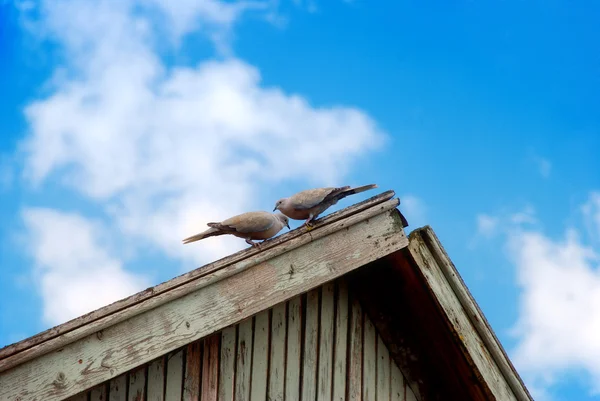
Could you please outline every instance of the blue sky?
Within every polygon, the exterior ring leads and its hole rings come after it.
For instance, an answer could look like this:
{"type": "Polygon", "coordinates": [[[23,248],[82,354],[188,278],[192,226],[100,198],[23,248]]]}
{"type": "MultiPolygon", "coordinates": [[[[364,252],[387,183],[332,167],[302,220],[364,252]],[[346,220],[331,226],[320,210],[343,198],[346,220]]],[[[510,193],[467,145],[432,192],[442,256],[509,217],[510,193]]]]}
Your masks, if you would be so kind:
{"type": "MultiPolygon", "coordinates": [[[[269,210],[276,199],[311,186],[375,183],[398,194],[411,228],[431,224],[533,393],[541,400],[594,400],[600,398],[600,210],[600,24],[600,3],[588,1],[516,2],[395,2],[378,6],[362,1],[220,2],[213,0],[185,1],[44,1],[0,2],[0,220],[0,345],[5,345],[246,246],[241,240],[220,238],[182,249],[180,239],[203,228],[205,222],[255,208],[269,210]]],[[[366,193],[338,204],[338,209],[374,194],[366,193]]]]}

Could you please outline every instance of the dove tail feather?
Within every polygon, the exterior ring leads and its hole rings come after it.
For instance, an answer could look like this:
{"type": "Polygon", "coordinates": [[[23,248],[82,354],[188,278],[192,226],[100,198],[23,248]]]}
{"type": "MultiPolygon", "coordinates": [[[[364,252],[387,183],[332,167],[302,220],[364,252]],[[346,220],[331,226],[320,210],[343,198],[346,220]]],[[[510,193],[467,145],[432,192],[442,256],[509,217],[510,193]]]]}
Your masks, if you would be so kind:
{"type": "Polygon", "coordinates": [[[361,187],[350,188],[342,192],[338,195],[338,200],[346,197],[350,195],[356,194],[372,189],[377,188],[377,184],[368,184],[370,185],[359,186],[361,187]]]}
{"type": "Polygon", "coordinates": [[[226,233],[216,228],[211,227],[207,230],[198,234],[194,235],[183,240],[184,245],[185,244],[193,242],[204,239],[209,237],[221,235],[226,234],[226,233]]]}

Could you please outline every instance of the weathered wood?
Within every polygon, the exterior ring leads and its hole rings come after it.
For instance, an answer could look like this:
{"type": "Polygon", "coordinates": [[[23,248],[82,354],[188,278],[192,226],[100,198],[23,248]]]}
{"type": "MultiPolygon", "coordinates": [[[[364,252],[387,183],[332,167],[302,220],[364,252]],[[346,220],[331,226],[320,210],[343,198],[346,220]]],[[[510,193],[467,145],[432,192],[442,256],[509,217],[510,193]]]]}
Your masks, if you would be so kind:
{"type": "Polygon", "coordinates": [[[239,323],[238,328],[238,339],[236,360],[235,400],[250,400],[250,394],[251,373],[252,361],[253,327],[253,318],[249,318],[239,323]]]}
{"type": "Polygon", "coordinates": [[[208,337],[204,341],[204,347],[202,368],[201,401],[217,401],[218,397],[219,361],[220,349],[220,334],[216,333],[208,337]]]}
{"type": "Polygon", "coordinates": [[[391,371],[389,352],[382,340],[380,336],[377,336],[377,392],[376,397],[377,401],[390,401],[390,369],[391,371]]]}
{"type": "Polygon", "coordinates": [[[333,401],[346,401],[346,369],[348,357],[347,355],[348,327],[348,291],[346,281],[342,278],[338,280],[338,290],[336,302],[335,336],[334,355],[333,388],[333,401]]]}
{"type": "Polygon", "coordinates": [[[451,260],[431,227],[427,226],[414,231],[411,237],[418,241],[422,241],[427,247],[452,290],[459,301],[471,323],[479,335],[505,379],[519,401],[530,401],[532,398],[518,373],[512,364],[509,358],[481,310],[475,301],[451,260]]]}
{"type": "Polygon", "coordinates": [[[68,398],[69,399],[65,401],[86,401],[88,400],[86,391],[68,398]]]}
{"type": "Polygon", "coordinates": [[[332,393],[333,353],[335,313],[335,302],[334,298],[335,286],[333,282],[329,282],[322,286],[320,323],[318,373],[318,380],[317,401],[331,401],[332,393]]]}
{"type": "Polygon", "coordinates": [[[376,394],[376,375],[377,361],[376,357],[377,353],[377,336],[375,328],[369,318],[366,316],[364,317],[363,350],[363,400],[375,400],[376,394]]]}
{"type": "Polygon", "coordinates": [[[306,300],[305,322],[304,337],[304,353],[302,367],[303,371],[302,378],[302,401],[315,400],[317,392],[317,365],[319,338],[319,289],[315,289],[307,293],[306,300]]]}
{"type": "MultiPolygon", "coordinates": [[[[104,330],[101,335],[90,336],[64,348],[60,355],[48,354],[28,364],[24,364],[1,374],[0,378],[10,384],[1,390],[6,400],[13,401],[24,389],[14,384],[21,380],[28,380],[34,370],[39,384],[35,390],[36,395],[49,401],[76,393],[79,389],[88,388],[106,379],[112,374],[123,372],[173,349],[177,348],[253,314],[340,276],[369,262],[407,246],[396,210],[379,214],[367,209],[364,215],[355,215],[341,222],[339,228],[348,227],[311,242],[302,248],[286,252],[251,269],[246,269],[244,265],[231,267],[240,271],[227,280],[214,282],[200,291],[193,292],[104,330]],[[57,370],[62,370],[71,386],[56,388],[53,383],[57,370]],[[84,366],[76,366],[68,362],[82,356],[88,363],[84,366]],[[352,224],[356,220],[363,221],[359,224],[352,224]]],[[[378,209],[394,206],[395,200],[391,203],[379,205],[378,209]]],[[[227,268],[214,274],[222,274],[227,268]]]]}
{"type": "Polygon", "coordinates": [[[107,401],[107,393],[108,395],[107,388],[107,383],[103,383],[103,384],[97,386],[93,388],[90,392],[90,401],[107,401]]]}
{"type": "Polygon", "coordinates": [[[298,400],[300,397],[300,384],[301,358],[302,336],[302,298],[298,296],[291,299],[288,303],[287,334],[287,354],[285,378],[285,400],[298,400]]]}
{"type": "Polygon", "coordinates": [[[200,401],[200,390],[202,359],[202,342],[197,341],[190,344],[186,347],[185,366],[185,375],[183,389],[183,401],[200,401]]]}
{"type": "MultiPolygon", "coordinates": [[[[261,250],[251,247],[179,276],[166,282],[145,290],[57,326],[21,341],[7,346],[0,349],[0,372],[48,352],[55,350],[67,344],[132,316],[131,314],[121,314],[118,319],[108,320],[104,323],[92,326],[87,330],[81,330],[68,337],[58,338],[65,334],[102,319],[114,313],[128,309],[137,304],[208,274],[229,265],[254,256],[261,252],[272,248],[306,233],[305,229],[300,228],[281,235],[267,242],[261,246],[261,250]],[[17,358],[9,358],[20,354],[17,358]],[[50,341],[58,337],[57,341],[50,341]],[[34,348],[29,352],[22,352],[34,348]]],[[[366,200],[316,220],[317,230],[344,219],[389,200],[395,195],[394,191],[387,191],[366,200]]],[[[400,200],[396,200],[397,205],[400,200]]]]}
{"type": "Polygon", "coordinates": [[[142,366],[129,374],[129,379],[128,398],[127,396],[128,401],[145,401],[146,370],[146,366],[142,366]]]}
{"type": "Polygon", "coordinates": [[[110,381],[109,393],[109,397],[110,401],[126,401],[127,389],[127,375],[122,375],[115,378],[110,381]]]}
{"type": "Polygon", "coordinates": [[[272,308],[270,354],[269,371],[269,379],[268,400],[273,401],[284,401],[285,367],[286,335],[286,303],[281,303],[272,308]]]}
{"type": "Polygon", "coordinates": [[[409,247],[411,255],[417,263],[426,281],[436,300],[446,316],[446,320],[451,324],[463,348],[464,355],[474,366],[476,375],[482,377],[482,383],[486,383],[494,398],[508,401],[517,399],[499,368],[495,363],[487,348],[472,325],[464,309],[427,245],[421,236],[415,235],[411,240],[409,247]]]}
{"type": "Polygon", "coordinates": [[[269,331],[269,310],[256,314],[255,321],[254,330],[253,353],[251,377],[251,394],[250,401],[266,400],[267,390],[268,364],[269,331]]]}
{"type": "Polygon", "coordinates": [[[236,326],[231,326],[224,329],[221,334],[221,355],[219,381],[219,401],[233,401],[235,376],[236,358],[236,326]]]}
{"type": "Polygon", "coordinates": [[[165,365],[165,357],[161,357],[149,363],[148,370],[147,400],[148,401],[164,401],[165,383],[164,369],[165,365]]]}
{"type": "Polygon", "coordinates": [[[402,373],[397,365],[391,360],[391,401],[406,401],[406,393],[407,391],[402,373]]]}
{"type": "MultiPolygon", "coordinates": [[[[166,401],[176,400],[180,400],[182,397],[183,371],[183,351],[181,350],[171,354],[167,358],[166,386],[165,393],[165,397],[166,401]]],[[[113,401],[111,396],[111,401],[113,401]]]]}
{"type": "Polygon", "coordinates": [[[349,350],[349,357],[350,359],[348,367],[348,399],[351,401],[362,401],[362,363],[363,341],[363,315],[362,310],[358,301],[355,297],[352,297],[350,316],[350,320],[349,339],[350,343],[349,350]]]}

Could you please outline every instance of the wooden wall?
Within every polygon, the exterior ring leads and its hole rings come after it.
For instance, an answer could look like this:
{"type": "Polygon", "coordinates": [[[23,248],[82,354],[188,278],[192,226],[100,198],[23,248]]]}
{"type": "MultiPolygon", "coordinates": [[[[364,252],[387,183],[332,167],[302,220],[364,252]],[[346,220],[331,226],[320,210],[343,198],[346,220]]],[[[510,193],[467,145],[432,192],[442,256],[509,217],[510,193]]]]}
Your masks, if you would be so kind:
{"type": "Polygon", "coordinates": [[[181,401],[247,400],[251,401],[300,400],[336,401],[341,400],[390,401],[412,401],[416,399],[369,319],[363,312],[358,302],[350,295],[344,282],[337,280],[256,315],[220,332],[189,345],[95,388],[69,399],[75,401],[181,401]]]}

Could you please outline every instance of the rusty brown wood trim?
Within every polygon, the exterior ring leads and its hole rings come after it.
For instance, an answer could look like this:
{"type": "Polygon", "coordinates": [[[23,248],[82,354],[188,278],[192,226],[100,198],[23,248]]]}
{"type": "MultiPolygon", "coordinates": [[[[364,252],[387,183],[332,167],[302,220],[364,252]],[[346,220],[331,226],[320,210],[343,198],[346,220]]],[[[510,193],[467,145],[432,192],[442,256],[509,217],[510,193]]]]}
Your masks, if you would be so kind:
{"type": "Polygon", "coordinates": [[[412,232],[409,238],[413,238],[419,236],[429,249],[468,316],[471,323],[478,333],[505,378],[519,401],[534,401],[519,374],[512,363],[505,350],[459,273],[433,230],[430,226],[425,226],[412,232]]]}
{"type": "MultiPolygon", "coordinates": [[[[345,228],[395,208],[400,203],[397,198],[381,202],[379,198],[375,204],[369,203],[370,207],[362,210],[357,213],[345,214],[340,218],[325,225],[319,225],[309,232],[304,229],[297,229],[298,233],[291,238],[275,247],[264,247],[262,252],[254,251],[251,257],[241,259],[216,268],[212,264],[205,268],[196,270],[197,274],[190,279],[177,285],[168,285],[170,281],[153,288],[162,287],[160,291],[153,291],[152,295],[133,300],[127,306],[113,310],[109,309],[98,318],[83,324],[79,324],[74,328],[59,335],[0,360],[0,372],[44,354],[50,352],[95,332],[101,333],[101,330],[143,312],[185,295],[215,282],[226,278],[279,255],[345,228]]],[[[179,280],[174,279],[170,282],[179,280]]]]}

